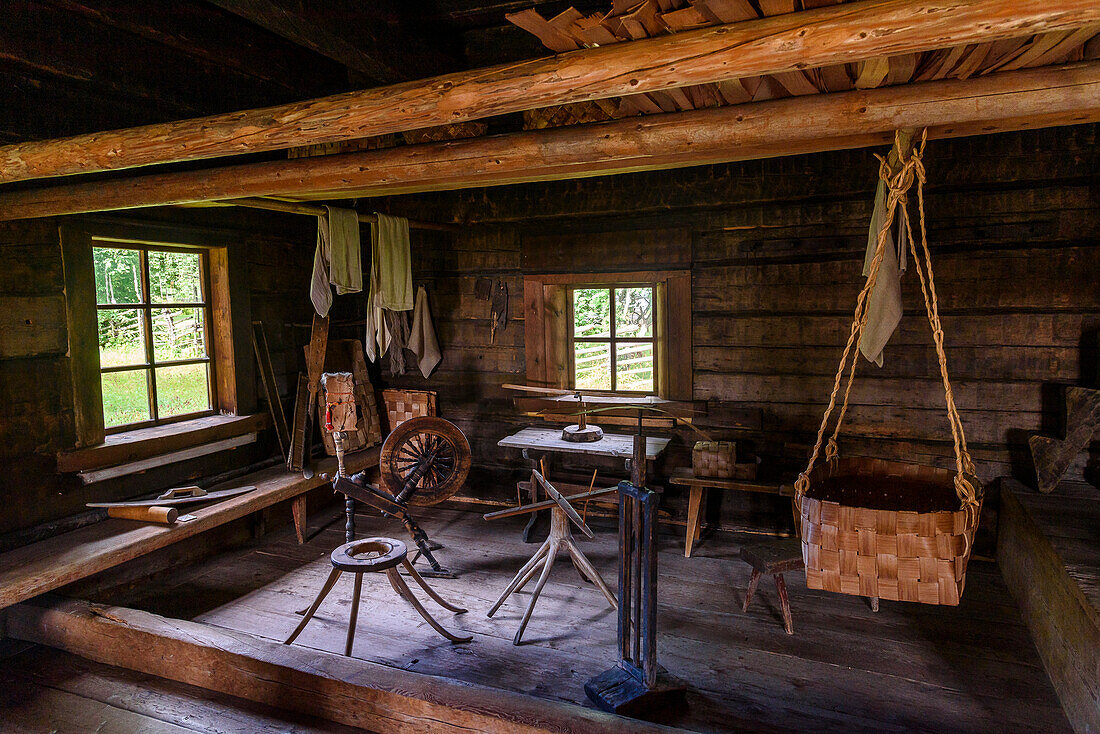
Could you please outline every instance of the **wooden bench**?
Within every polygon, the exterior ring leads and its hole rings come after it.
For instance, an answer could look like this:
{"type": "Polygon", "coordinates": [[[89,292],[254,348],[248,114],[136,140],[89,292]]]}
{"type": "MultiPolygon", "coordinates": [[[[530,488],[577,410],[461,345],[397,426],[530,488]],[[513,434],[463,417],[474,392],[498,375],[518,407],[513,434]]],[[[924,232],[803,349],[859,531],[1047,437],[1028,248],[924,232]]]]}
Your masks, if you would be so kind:
{"type": "Polygon", "coordinates": [[[683,467],[673,471],[669,480],[671,484],[690,487],[687,529],[685,544],[685,557],[690,557],[694,543],[698,540],[701,530],[701,523],[707,489],[730,490],[788,496],[793,496],[793,492],[788,487],[756,481],[695,477],[690,467],[683,467]]]}
{"type": "MultiPolygon", "coordinates": [[[[282,465],[246,476],[212,489],[255,484],[255,490],[188,513],[196,516],[195,520],[170,526],[155,526],[126,520],[110,519],[0,554],[0,609],[98,573],[153,551],[227,523],[283,501],[295,498],[326,483],[322,474],[336,472],[336,459],[330,458],[318,462],[316,474],[308,479],[297,473],[290,475],[282,465]]],[[[377,447],[346,457],[347,470],[352,472],[378,465],[380,451],[377,447]]]]}

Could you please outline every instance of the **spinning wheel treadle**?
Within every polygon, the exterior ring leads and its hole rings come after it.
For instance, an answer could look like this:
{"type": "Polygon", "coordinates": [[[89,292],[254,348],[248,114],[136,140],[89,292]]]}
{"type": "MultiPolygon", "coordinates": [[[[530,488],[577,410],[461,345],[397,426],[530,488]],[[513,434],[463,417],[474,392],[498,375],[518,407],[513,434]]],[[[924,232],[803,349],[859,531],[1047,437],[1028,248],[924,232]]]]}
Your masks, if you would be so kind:
{"type": "Polygon", "coordinates": [[[387,438],[380,452],[380,468],[383,487],[400,503],[416,506],[434,505],[451,497],[463,486],[471,465],[471,454],[468,441],[459,429],[444,419],[432,416],[421,416],[404,421],[387,438]]]}

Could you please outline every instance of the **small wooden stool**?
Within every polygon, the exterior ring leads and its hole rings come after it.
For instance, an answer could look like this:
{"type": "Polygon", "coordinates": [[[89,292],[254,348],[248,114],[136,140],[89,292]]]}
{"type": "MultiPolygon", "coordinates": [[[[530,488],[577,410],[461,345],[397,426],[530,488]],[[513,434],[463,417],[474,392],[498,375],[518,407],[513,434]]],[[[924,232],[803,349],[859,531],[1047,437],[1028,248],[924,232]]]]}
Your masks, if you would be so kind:
{"type": "Polygon", "coordinates": [[[402,566],[423,589],[431,599],[444,608],[455,613],[465,613],[467,610],[450,605],[431,589],[407,559],[407,549],[403,542],[389,538],[375,537],[346,543],[335,549],[330,556],[333,569],[311,606],[305,611],[303,619],[283,644],[290,644],[299,636],[333,587],[341,574],[345,572],[354,574],[354,588],[344,655],[349,657],[352,651],[364,573],[384,572],[391,586],[399,596],[409,602],[432,628],[452,642],[469,642],[473,636],[460,637],[452,634],[442,627],[427,611],[415,597],[397,570],[397,566],[402,566]]]}
{"type": "Polygon", "coordinates": [[[783,573],[804,568],[801,539],[797,538],[789,538],[744,546],[740,550],[740,557],[753,568],[742,611],[747,611],[750,602],[757,588],[761,575],[765,573],[773,575],[776,587],[780,600],[786,634],[793,634],[793,622],[783,573]]]}

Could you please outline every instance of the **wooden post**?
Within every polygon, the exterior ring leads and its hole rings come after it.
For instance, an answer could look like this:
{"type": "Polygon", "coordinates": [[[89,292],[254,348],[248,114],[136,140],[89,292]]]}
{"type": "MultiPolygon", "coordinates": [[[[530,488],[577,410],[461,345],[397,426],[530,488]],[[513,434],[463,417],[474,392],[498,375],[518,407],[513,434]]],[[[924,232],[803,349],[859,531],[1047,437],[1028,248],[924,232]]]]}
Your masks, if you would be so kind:
{"type": "MultiPolygon", "coordinates": [[[[658,665],[656,652],[657,576],[656,515],[659,495],[652,490],[625,481],[618,484],[620,503],[620,538],[618,640],[619,664],[585,682],[586,695],[602,710],[643,719],[659,710],[663,712],[683,703],[684,685],[658,665]]],[[[644,471],[644,437],[638,435],[635,444],[635,458],[638,453],[638,442],[642,444],[642,465],[644,471]]]]}

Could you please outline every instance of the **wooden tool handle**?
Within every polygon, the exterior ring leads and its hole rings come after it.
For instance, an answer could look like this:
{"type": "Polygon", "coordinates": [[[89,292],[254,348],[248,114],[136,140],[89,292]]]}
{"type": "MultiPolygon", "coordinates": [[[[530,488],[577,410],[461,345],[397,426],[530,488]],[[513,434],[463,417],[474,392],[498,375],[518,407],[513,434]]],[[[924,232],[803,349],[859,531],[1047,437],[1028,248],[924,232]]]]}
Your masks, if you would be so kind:
{"type": "Polygon", "coordinates": [[[558,396],[569,395],[573,395],[577,392],[573,390],[566,390],[551,388],[506,383],[501,385],[502,388],[506,389],[531,392],[547,394],[558,396]]]}
{"type": "Polygon", "coordinates": [[[114,507],[108,508],[108,516],[114,518],[125,519],[171,525],[177,521],[178,511],[175,507],[151,506],[149,507],[114,507]]]}

